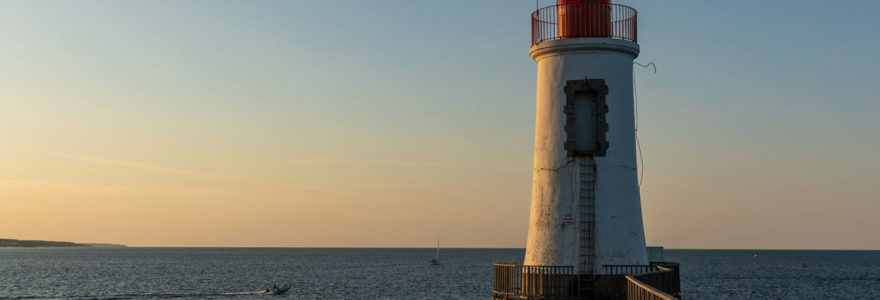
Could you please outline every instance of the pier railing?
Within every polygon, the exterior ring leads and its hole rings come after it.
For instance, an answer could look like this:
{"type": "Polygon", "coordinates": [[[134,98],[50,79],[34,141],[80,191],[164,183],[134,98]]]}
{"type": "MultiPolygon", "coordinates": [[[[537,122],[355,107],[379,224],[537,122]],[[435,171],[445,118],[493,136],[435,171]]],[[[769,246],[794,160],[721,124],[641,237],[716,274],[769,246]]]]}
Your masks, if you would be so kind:
{"type": "Polygon", "coordinates": [[[626,275],[627,282],[626,299],[629,300],[678,300],[678,298],[672,296],[652,286],[642,282],[632,276],[626,275]]]}
{"type": "Polygon", "coordinates": [[[679,267],[678,263],[664,262],[653,262],[648,265],[603,265],[604,273],[596,276],[594,292],[600,299],[629,299],[629,284],[627,276],[637,279],[645,285],[650,286],[665,293],[678,297],[680,296],[679,267]]]}
{"type": "Polygon", "coordinates": [[[503,299],[514,299],[522,297],[547,297],[555,299],[576,299],[578,286],[577,277],[572,266],[539,266],[523,265],[523,263],[513,262],[509,263],[494,263],[494,276],[493,293],[503,299]]]}
{"type": "Polygon", "coordinates": [[[674,297],[680,297],[680,279],[679,266],[677,263],[661,262],[652,262],[652,264],[657,270],[650,272],[636,275],[631,277],[649,286],[659,290],[674,297]]]}
{"type": "Polygon", "coordinates": [[[649,265],[603,265],[604,274],[592,275],[578,275],[572,266],[531,266],[516,262],[511,263],[494,263],[493,299],[580,299],[584,298],[599,299],[629,299],[634,300],[677,299],[680,295],[679,268],[678,264],[666,262],[653,262],[649,265]],[[578,285],[584,282],[593,283],[591,287],[582,287],[578,285]],[[583,295],[584,291],[589,291],[590,295],[583,295]],[[584,276],[590,276],[590,278],[581,278],[584,276]]]}
{"type": "Polygon", "coordinates": [[[493,264],[494,271],[493,290],[493,294],[500,295],[511,296],[521,294],[522,290],[522,263],[510,262],[512,263],[497,263],[493,264]]]}

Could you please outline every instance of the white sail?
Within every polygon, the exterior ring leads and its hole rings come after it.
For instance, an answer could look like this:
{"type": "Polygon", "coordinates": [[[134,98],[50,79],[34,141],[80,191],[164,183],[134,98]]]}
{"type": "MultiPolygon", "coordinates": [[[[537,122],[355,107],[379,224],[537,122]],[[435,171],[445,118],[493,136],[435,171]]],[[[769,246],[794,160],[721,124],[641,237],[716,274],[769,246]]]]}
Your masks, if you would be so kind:
{"type": "Polygon", "coordinates": [[[437,248],[435,256],[431,261],[431,264],[434,265],[439,265],[439,254],[440,252],[439,239],[437,243],[437,248]]]}

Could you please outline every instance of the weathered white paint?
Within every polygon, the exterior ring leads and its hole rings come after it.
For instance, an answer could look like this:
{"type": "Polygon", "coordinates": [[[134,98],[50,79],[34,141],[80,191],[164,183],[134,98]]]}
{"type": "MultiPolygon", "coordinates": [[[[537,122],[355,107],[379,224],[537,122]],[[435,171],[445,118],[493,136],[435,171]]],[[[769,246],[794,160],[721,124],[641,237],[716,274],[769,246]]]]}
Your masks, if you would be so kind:
{"type": "Polygon", "coordinates": [[[538,67],[535,148],[531,212],[525,261],[527,265],[577,266],[579,252],[578,220],[573,224],[563,224],[562,218],[568,214],[577,217],[578,175],[577,165],[563,147],[566,140],[564,106],[566,102],[564,87],[567,80],[604,79],[609,89],[606,99],[608,110],[606,117],[609,128],[606,137],[609,144],[605,156],[596,158],[595,223],[595,273],[601,273],[602,264],[647,264],[637,173],[633,103],[632,64],[640,50],[636,43],[620,40],[600,38],[574,38],[539,43],[531,47],[530,52],[538,67]]]}

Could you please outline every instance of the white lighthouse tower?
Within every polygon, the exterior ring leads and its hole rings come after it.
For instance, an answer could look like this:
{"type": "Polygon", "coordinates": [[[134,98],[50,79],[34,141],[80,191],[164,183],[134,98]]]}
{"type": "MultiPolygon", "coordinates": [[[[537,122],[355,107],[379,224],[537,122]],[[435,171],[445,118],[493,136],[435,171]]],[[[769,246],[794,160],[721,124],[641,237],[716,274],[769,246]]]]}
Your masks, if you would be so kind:
{"type": "Polygon", "coordinates": [[[638,179],[634,115],[633,64],[640,51],[637,41],[637,11],[631,7],[613,4],[608,0],[558,0],[557,4],[538,9],[532,15],[532,41],[530,55],[537,65],[536,122],[531,210],[524,262],[494,263],[493,299],[618,299],[622,297],[651,295],[652,299],[672,299],[680,294],[678,264],[651,261],[647,258],[638,179]]]}
{"type": "Polygon", "coordinates": [[[633,60],[639,55],[639,46],[636,42],[636,11],[631,8],[602,1],[573,1],[559,0],[560,4],[534,13],[533,42],[529,53],[537,63],[536,127],[531,212],[525,260],[525,265],[574,266],[578,274],[599,274],[603,265],[647,265],[638,180],[634,121],[633,60]]]}

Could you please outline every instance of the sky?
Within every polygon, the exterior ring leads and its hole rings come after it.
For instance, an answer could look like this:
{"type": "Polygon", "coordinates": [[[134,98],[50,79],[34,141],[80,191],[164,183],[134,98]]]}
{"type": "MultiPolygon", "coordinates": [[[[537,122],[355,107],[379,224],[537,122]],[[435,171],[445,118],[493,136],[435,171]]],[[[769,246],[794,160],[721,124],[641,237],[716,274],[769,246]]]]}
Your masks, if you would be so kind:
{"type": "MultiPolygon", "coordinates": [[[[536,66],[528,55],[532,1],[165,1],[1,1],[0,13],[0,238],[119,243],[135,246],[386,247],[432,247],[438,238],[447,247],[525,247],[529,211],[535,120],[536,66]]],[[[879,1],[848,1],[842,5],[825,1],[631,1],[617,1],[639,9],[640,63],[656,62],[658,74],[637,67],[639,137],[643,152],[642,201],[647,243],[668,248],[879,249],[880,207],[880,124],[876,88],[880,76],[879,1]]]]}

